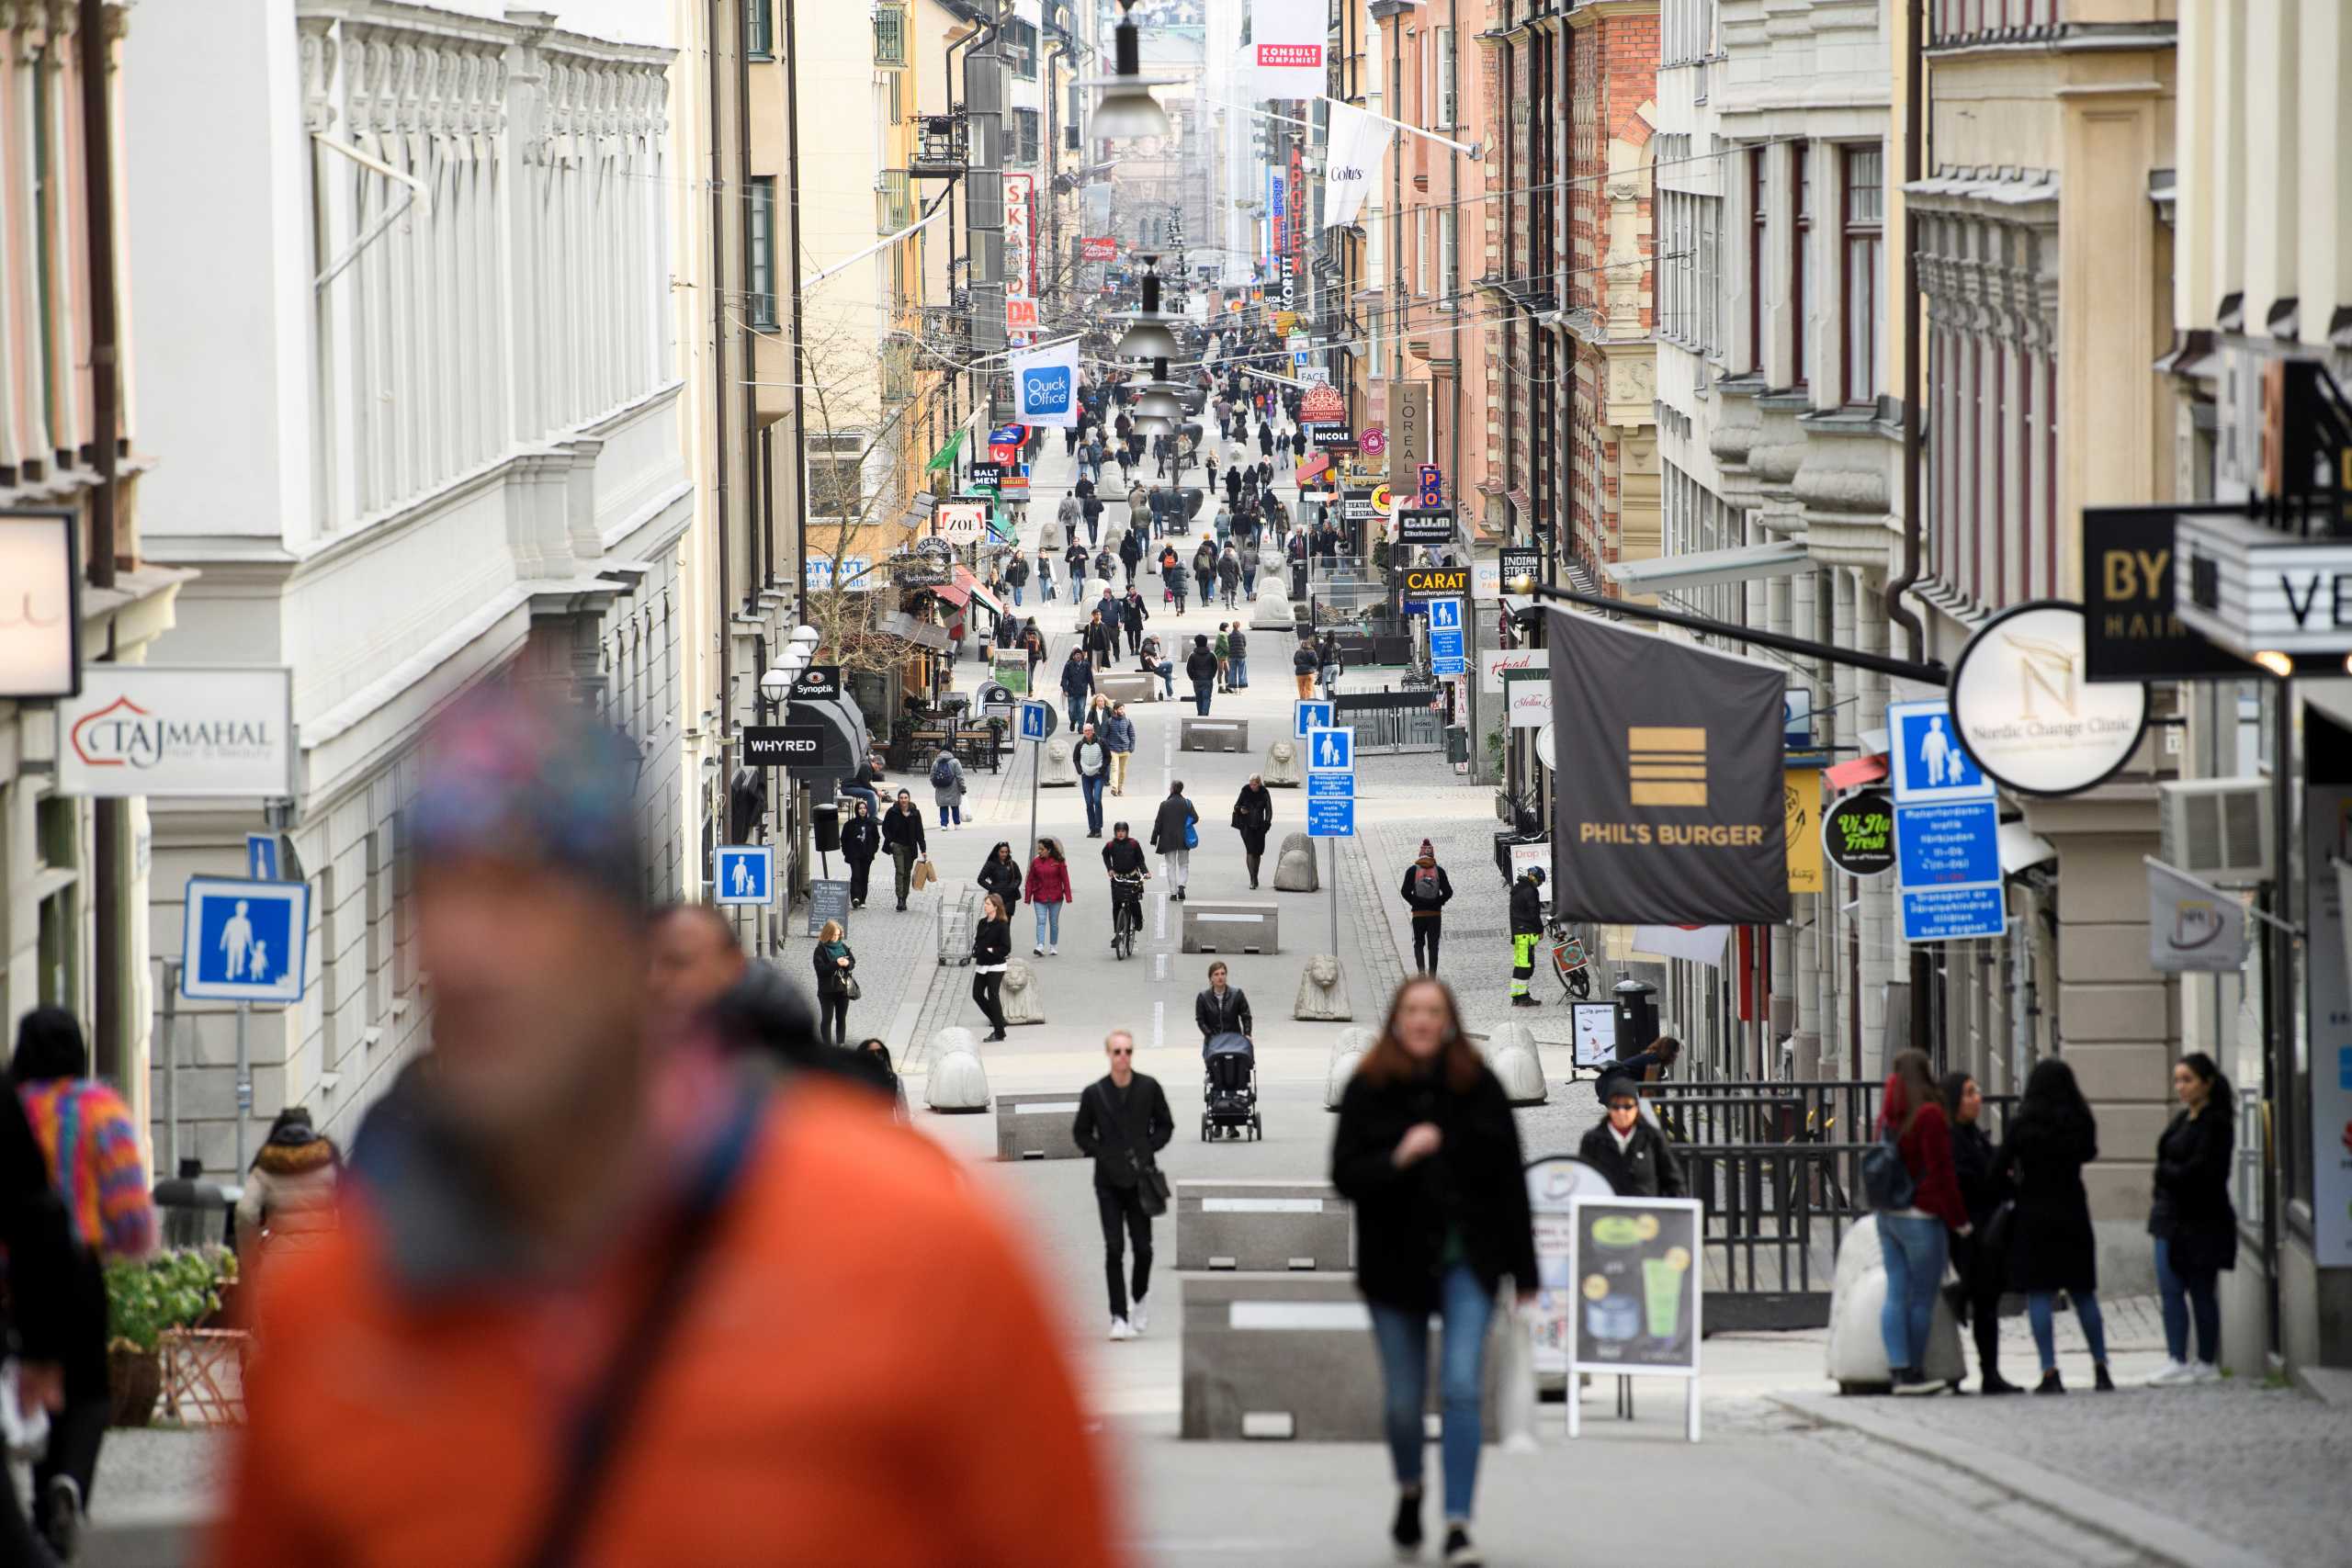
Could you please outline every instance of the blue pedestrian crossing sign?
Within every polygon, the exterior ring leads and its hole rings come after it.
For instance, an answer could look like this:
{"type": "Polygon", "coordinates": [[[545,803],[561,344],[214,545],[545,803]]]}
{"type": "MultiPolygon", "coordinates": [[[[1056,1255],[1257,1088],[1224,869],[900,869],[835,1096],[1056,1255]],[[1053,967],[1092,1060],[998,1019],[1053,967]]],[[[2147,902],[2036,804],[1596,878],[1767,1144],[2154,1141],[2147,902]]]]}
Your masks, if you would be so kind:
{"type": "Polygon", "coordinates": [[[713,881],[713,902],[719,905],[765,905],[774,902],[774,845],[722,845],[716,848],[713,881]]]}
{"type": "Polygon", "coordinates": [[[279,848],[277,835],[273,833],[248,833],[245,838],[247,856],[247,875],[251,880],[274,882],[279,880],[279,848]]]}
{"type": "Polygon", "coordinates": [[[1306,802],[1308,834],[1312,838],[1354,837],[1354,818],[1355,803],[1352,797],[1338,798],[1311,796],[1306,802]]]}
{"type": "Polygon", "coordinates": [[[1888,709],[1893,793],[1896,806],[1995,797],[1994,785],[1962,747],[1944,700],[1892,704],[1888,709]]]}
{"type": "Polygon", "coordinates": [[[1432,632],[1443,629],[1459,630],[1462,625],[1463,600],[1456,598],[1443,598],[1430,601],[1428,606],[1429,625],[1432,632]]]}
{"type": "Polygon", "coordinates": [[[1296,700],[1294,725],[1294,738],[1304,739],[1313,729],[1331,727],[1334,720],[1334,704],[1327,700],[1296,700]]]}
{"type": "Polygon", "coordinates": [[[1345,728],[1317,728],[1307,731],[1307,769],[1310,774],[1317,773],[1350,773],[1353,772],[1352,730],[1345,728]]]}
{"type": "Polygon", "coordinates": [[[1051,737],[1056,724],[1056,716],[1051,704],[1040,701],[1025,701],[1021,705],[1019,717],[1019,733],[1021,739],[1041,743],[1051,737]]]}
{"type": "Polygon", "coordinates": [[[184,907],[182,991],[189,998],[284,1004],[300,1002],[304,993],[310,890],[307,883],[250,881],[232,878],[192,877],[187,885],[184,907]]]}
{"type": "Polygon", "coordinates": [[[1466,673],[1466,657],[1464,649],[1464,601],[1457,597],[1430,600],[1428,605],[1428,616],[1431,672],[1438,676],[1459,676],[1466,673]]]}

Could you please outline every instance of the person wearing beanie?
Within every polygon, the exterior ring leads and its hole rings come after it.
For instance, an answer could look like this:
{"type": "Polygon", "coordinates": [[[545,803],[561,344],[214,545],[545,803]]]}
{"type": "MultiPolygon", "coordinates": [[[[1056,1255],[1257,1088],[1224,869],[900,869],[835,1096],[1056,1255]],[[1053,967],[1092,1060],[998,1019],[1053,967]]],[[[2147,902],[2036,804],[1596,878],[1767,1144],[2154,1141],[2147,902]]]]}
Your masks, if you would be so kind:
{"type": "Polygon", "coordinates": [[[1443,907],[1454,894],[1446,872],[1438,864],[1431,840],[1423,838],[1415,862],[1406,869],[1400,893],[1411,911],[1414,952],[1419,973],[1433,976],[1437,973],[1443,907]]]}
{"type": "Polygon", "coordinates": [[[1660,1131],[1641,1116],[1638,1081],[1631,1076],[1611,1072],[1602,1077],[1600,1095],[1606,1110],[1605,1121],[1586,1131],[1579,1146],[1578,1158],[1608,1177],[1617,1197],[1684,1197],[1686,1190],[1679,1165],[1660,1131]]]}

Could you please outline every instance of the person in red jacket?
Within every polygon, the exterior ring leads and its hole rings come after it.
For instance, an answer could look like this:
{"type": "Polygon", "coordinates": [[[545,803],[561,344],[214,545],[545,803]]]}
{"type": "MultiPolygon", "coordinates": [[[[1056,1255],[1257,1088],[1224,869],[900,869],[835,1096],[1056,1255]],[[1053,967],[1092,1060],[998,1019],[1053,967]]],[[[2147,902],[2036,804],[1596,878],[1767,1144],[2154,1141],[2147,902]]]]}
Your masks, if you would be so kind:
{"type": "Polygon", "coordinates": [[[1916,1049],[1898,1053],[1885,1081],[1878,1136],[1894,1130],[1900,1155],[1915,1186],[1912,1202],[1906,1209],[1879,1213],[1876,1221],[1887,1277],[1881,1325],[1895,1387],[1924,1385],[1928,1339],[1949,1248],[1948,1231],[1966,1237],[1973,1233],[1955,1175],[1949,1120],[1927,1055],[1916,1049]]]}
{"type": "Polygon", "coordinates": [[[1032,955],[1057,954],[1059,915],[1062,906],[1072,898],[1073,893],[1064,851],[1057,839],[1040,839],[1026,875],[1023,892],[1035,914],[1035,940],[1032,955]]]}

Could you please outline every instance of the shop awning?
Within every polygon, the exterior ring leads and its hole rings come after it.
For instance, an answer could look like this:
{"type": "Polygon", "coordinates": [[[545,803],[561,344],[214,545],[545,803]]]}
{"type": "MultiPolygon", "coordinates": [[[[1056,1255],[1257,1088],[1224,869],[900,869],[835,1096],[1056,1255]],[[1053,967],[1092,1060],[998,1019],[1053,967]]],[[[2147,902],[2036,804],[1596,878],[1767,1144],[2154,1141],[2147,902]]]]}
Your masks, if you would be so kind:
{"type": "Polygon", "coordinates": [[[844,697],[837,696],[824,699],[794,701],[787,705],[785,723],[821,725],[828,733],[817,767],[849,772],[871,751],[870,739],[863,714],[844,697]]]}
{"type": "Polygon", "coordinates": [[[968,568],[958,563],[954,570],[954,586],[963,591],[967,599],[975,598],[1001,618],[1007,613],[1001,601],[983,584],[968,568]]]}
{"type": "MultiPolygon", "coordinates": [[[[960,583],[944,583],[932,585],[922,590],[949,604],[959,607],[966,606],[971,596],[970,589],[960,583]]],[[[959,566],[956,569],[959,574],[969,575],[959,566]]]]}
{"type": "Polygon", "coordinates": [[[1999,822],[1996,830],[1998,856],[2004,875],[2014,875],[2037,864],[2056,859],[2056,850],[2047,840],[2035,833],[2021,820],[1999,822]]]}
{"type": "Polygon", "coordinates": [[[1810,558],[1802,536],[1754,546],[1680,554],[1631,562],[1612,563],[1605,568],[1609,577],[1630,593],[1655,594],[1793,573],[1808,566],[1810,558]]]}

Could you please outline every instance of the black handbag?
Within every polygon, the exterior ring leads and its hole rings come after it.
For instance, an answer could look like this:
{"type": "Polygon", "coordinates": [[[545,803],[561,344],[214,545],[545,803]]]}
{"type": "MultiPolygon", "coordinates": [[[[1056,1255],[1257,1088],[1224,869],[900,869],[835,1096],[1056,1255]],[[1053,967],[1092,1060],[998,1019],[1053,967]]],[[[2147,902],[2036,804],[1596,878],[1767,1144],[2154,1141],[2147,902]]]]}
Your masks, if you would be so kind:
{"type": "Polygon", "coordinates": [[[1137,1149],[1124,1118],[1117,1115],[1107,1096],[1102,1096],[1104,1119],[1116,1128],[1137,1176],[1137,1190],[1146,1213],[1153,1218],[1167,1213],[1171,1194],[1170,1184],[1151,1156],[1137,1149]]]}

